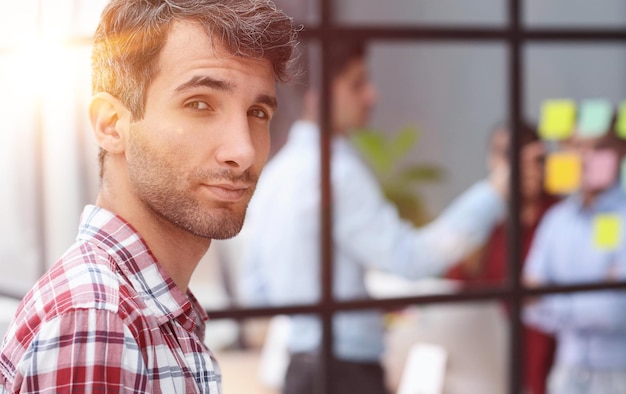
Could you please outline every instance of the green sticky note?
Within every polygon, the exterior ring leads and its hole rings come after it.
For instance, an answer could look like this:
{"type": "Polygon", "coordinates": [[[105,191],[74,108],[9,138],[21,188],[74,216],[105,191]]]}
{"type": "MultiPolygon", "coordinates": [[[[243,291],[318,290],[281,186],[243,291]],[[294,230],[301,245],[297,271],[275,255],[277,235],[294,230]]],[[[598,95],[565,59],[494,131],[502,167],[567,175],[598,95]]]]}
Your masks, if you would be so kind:
{"type": "Polygon", "coordinates": [[[594,246],[604,251],[616,249],[619,245],[621,238],[622,227],[621,218],[615,214],[597,214],[593,220],[593,236],[594,246]]]}
{"type": "Polygon", "coordinates": [[[626,139],[626,101],[623,101],[619,107],[616,122],[616,127],[617,135],[621,137],[622,138],[626,139]]]}
{"type": "Polygon", "coordinates": [[[578,132],[580,137],[590,137],[590,138],[602,136],[610,129],[613,112],[612,104],[608,100],[598,99],[594,99],[590,100],[583,100],[579,107],[579,111],[578,132]]]}
{"type": "Polygon", "coordinates": [[[561,140],[569,138],[573,133],[576,121],[576,104],[573,100],[563,99],[558,100],[545,100],[542,106],[539,128],[539,134],[542,139],[547,140],[561,140]]]}

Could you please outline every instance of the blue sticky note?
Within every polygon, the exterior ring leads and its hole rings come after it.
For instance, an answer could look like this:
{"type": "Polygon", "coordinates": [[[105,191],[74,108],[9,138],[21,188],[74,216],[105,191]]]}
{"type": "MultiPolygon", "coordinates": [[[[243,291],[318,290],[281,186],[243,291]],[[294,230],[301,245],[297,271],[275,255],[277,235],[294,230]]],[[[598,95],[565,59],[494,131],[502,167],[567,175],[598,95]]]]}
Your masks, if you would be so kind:
{"type": "Polygon", "coordinates": [[[610,128],[613,114],[613,109],[612,105],[608,100],[600,99],[589,99],[581,102],[579,106],[578,135],[581,137],[587,137],[591,138],[601,136],[607,133],[610,128]]]}

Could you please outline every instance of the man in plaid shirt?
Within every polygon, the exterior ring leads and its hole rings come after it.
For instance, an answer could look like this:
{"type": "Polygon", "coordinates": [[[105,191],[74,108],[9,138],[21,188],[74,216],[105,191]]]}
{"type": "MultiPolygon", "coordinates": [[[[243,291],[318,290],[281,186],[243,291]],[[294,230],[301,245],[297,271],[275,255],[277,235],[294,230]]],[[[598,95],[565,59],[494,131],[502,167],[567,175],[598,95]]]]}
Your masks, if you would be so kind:
{"type": "Polygon", "coordinates": [[[101,188],[95,205],[85,207],[76,242],[24,298],[0,348],[0,393],[70,393],[81,392],[220,393],[221,377],[217,363],[203,341],[206,314],[188,289],[189,278],[213,239],[230,238],[240,230],[250,198],[269,151],[269,123],[276,109],[275,82],[287,80],[296,38],[294,23],[268,0],[113,0],[105,9],[94,39],[93,62],[93,96],[89,115],[100,150],[101,188]]]}

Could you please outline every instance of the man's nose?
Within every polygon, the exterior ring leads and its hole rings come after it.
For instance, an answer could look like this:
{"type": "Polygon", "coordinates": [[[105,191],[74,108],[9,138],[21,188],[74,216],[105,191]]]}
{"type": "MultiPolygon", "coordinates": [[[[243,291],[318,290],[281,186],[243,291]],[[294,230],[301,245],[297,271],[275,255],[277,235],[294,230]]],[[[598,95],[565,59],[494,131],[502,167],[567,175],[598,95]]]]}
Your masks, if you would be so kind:
{"type": "Polygon", "coordinates": [[[252,166],[255,160],[256,150],[251,137],[249,122],[247,115],[243,116],[232,116],[224,125],[221,132],[222,134],[216,155],[216,160],[222,165],[235,169],[246,170],[252,166]]]}

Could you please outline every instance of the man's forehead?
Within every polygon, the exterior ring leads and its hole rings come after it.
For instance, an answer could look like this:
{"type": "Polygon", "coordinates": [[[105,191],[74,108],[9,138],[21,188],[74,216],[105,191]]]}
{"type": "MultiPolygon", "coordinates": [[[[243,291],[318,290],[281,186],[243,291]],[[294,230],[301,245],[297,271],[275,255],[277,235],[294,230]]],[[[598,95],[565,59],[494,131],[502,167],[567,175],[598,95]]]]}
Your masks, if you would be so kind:
{"type": "Polygon", "coordinates": [[[223,80],[230,71],[237,71],[252,75],[264,81],[266,91],[269,87],[274,92],[276,82],[272,65],[269,60],[244,57],[231,54],[218,38],[210,38],[203,26],[197,23],[182,21],[176,21],[171,27],[164,47],[159,56],[158,70],[159,75],[169,75],[168,79],[175,79],[180,84],[195,75],[202,75],[208,71],[215,75],[220,75],[223,80]]]}
{"type": "Polygon", "coordinates": [[[200,24],[196,22],[186,21],[174,21],[168,30],[166,39],[161,54],[172,52],[196,50],[201,49],[203,54],[211,54],[216,57],[220,55],[227,55],[228,53],[223,47],[220,40],[215,37],[211,37],[205,28],[200,24]]]}

